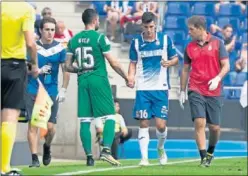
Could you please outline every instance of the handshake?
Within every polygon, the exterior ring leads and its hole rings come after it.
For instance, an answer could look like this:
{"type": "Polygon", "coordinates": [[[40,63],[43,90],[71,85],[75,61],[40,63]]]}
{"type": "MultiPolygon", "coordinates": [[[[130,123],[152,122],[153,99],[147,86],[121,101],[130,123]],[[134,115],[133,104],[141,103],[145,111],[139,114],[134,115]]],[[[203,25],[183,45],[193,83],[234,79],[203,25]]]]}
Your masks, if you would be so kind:
{"type": "Polygon", "coordinates": [[[127,77],[126,82],[127,87],[132,88],[134,88],[135,84],[135,78],[133,77],[127,77]]]}

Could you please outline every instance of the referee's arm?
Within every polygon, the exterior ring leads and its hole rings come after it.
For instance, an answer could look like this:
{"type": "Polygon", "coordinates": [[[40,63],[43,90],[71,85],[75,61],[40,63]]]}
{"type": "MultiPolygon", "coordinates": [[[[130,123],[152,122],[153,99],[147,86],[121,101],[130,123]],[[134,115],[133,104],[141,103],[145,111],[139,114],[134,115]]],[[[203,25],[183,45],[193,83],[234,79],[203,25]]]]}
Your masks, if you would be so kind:
{"type": "Polygon", "coordinates": [[[30,53],[30,62],[32,66],[31,68],[31,72],[35,78],[37,75],[38,77],[39,71],[37,64],[37,51],[36,44],[34,36],[34,21],[35,21],[34,17],[35,11],[32,9],[31,9],[27,11],[23,19],[23,24],[22,29],[24,36],[28,53],[30,53]]]}

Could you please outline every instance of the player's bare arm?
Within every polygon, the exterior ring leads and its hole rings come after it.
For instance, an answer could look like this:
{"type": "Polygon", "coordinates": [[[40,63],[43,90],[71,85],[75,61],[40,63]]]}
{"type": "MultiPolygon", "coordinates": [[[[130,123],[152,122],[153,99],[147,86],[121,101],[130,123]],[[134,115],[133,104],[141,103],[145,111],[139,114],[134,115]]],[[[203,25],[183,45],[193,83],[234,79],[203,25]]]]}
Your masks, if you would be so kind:
{"type": "Polygon", "coordinates": [[[31,65],[31,74],[35,77],[37,77],[39,73],[39,70],[37,64],[37,50],[35,41],[34,36],[32,31],[24,31],[24,35],[26,43],[27,51],[30,55],[31,57],[30,61],[31,65]]]}
{"type": "Polygon", "coordinates": [[[133,88],[134,88],[135,84],[135,80],[136,70],[136,64],[138,63],[134,62],[130,62],[128,71],[128,75],[129,81],[127,85],[128,87],[133,88]]]}
{"type": "Polygon", "coordinates": [[[69,83],[70,77],[70,73],[66,71],[65,64],[66,63],[62,63],[61,66],[63,74],[63,81],[62,88],[68,89],[67,88],[69,83]]]}
{"type": "Polygon", "coordinates": [[[181,87],[180,85],[181,89],[181,91],[185,91],[186,89],[188,78],[189,73],[190,69],[190,64],[184,64],[181,75],[180,83],[181,87]]]}
{"type": "Polygon", "coordinates": [[[161,61],[161,65],[164,67],[169,67],[174,66],[178,64],[178,59],[179,61],[178,56],[175,56],[173,57],[169,60],[166,61],[162,59],[161,61]]]}
{"type": "Polygon", "coordinates": [[[184,109],[184,105],[186,98],[186,93],[185,93],[188,80],[188,77],[191,65],[189,64],[184,64],[181,75],[180,84],[180,96],[179,98],[180,106],[183,110],[184,109]]]}
{"type": "Polygon", "coordinates": [[[78,73],[79,72],[79,68],[78,68],[74,66],[73,65],[73,54],[71,53],[67,53],[65,64],[65,71],[67,72],[74,73],[78,73]]]}
{"type": "Polygon", "coordinates": [[[116,72],[117,73],[127,82],[128,82],[128,77],[126,73],[123,68],[119,62],[112,54],[108,53],[107,53],[105,54],[104,55],[106,59],[107,59],[111,66],[116,72]]]}

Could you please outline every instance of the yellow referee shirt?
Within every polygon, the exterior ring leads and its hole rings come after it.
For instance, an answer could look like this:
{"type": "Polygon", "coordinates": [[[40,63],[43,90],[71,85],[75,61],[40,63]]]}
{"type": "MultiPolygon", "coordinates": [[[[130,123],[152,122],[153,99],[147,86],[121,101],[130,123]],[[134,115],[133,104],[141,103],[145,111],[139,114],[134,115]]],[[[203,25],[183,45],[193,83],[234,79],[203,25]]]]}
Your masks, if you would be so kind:
{"type": "Polygon", "coordinates": [[[26,46],[24,36],[24,31],[34,31],[35,13],[35,12],[32,6],[26,2],[2,2],[1,5],[1,18],[2,22],[1,26],[2,48],[1,59],[8,59],[12,58],[19,59],[25,59],[26,57],[26,46]]]}

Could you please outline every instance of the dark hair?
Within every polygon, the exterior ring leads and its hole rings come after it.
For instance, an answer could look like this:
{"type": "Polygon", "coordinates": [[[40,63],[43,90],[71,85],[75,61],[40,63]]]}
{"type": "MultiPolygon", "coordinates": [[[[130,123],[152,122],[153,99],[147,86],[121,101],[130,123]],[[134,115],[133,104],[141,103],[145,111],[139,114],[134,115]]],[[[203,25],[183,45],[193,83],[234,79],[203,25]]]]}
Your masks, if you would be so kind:
{"type": "Polygon", "coordinates": [[[206,25],[206,21],[205,17],[201,16],[193,16],[189,18],[187,22],[188,25],[191,25],[198,29],[201,28],[203,28],[205,31],[207,26],[206,25]]]}
{"type": "Polygon", "coordinates": [[[232,28],[233,29],[232,25],[230,24],[225,25],[223,26],[223,30],[227,29],[228,28],[232,28]]]}
{"type": "Polygon", "coordinates": [[[156,16],[151,12],[145,12],[144,14],[143,12],[142,19],[142,23],[145,24],[149,23],[153,21],[155,22],[156,20],[156,16]]]}
{"type": "Polygon", "coordinates": [[[85,25],[91,24],[94,18],[98,16],[98,12],[97,14],[96,10],[92,9],[86,9],[82,14],[82,20],[85,25]]]}
{"type": "Polygon", "coordinates": [[[40,23],[40,29],[43,29],[44,28],[44,24],[48,23],[52,23],[56,25],[56,20],[53,18],[49,17],[47,18],[43,18],[40,23]]]}
{"type": "Polygon", "coordinates": [[[47,9],[47,11],[51,11],[52,12],[51,8],[50,7],[47,7],[43,8],[41,12],[42,16],[44,16],[44,13],[47,9]]]}

